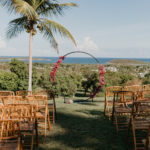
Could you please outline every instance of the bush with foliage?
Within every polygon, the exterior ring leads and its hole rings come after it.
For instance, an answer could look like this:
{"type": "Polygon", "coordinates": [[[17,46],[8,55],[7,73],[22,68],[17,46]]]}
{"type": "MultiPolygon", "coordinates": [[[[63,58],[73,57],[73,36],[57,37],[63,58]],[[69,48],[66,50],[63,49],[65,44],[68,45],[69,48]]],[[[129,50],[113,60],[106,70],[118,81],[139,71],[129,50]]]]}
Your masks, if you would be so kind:
{"type": "Polygon", "coordinates": [[[39,82],[39,86],[40,86],[45,89],[49,89],[54,92],[60,95],[67,96],[73,96],[75,93],[77,89],[77,85],[79,84],[78,81],[78,77],[76,77],[74,73],[70,72],[62,71],[64,70],[60,68],[60,69],[57,73],[55,77],[55,81],[54,83],[50,81],[50,71],[47,71],[47,70],[42,74],[40,79],[39,82]]]}
{"type": "Polygon", "coordinates": [[[149,73],[145,74],[143,81],[143,84],[150,84],[150,71],[149,73]]]}
{"type": "Polygon", "coordinates": [[[127,74],[121,73],[120,76],[121,82],[120,80],[120,85],[125,85],[127,82],[132,81],[135,79],[135,76],[131,75],[132,74],[127,74]]]}
{"type": "Polygon", "coordinates": [[[15,73],[9,72],[5,72],[1,71],[0,74],[0,90],[5,90],[14,91],[18,89],[18,77],[15,73]]]}
{"type": "Polygon", "coordinates": [[[84,90],[85,94],[85,96],[88,91],[90,92],[90,93],[94,91],[97,87],[99,83],[99,76],[98,72],[89,72],[91,73],[84,74],[84,80],[82,82],[82,86],[84,90]]]}
{"type": "MultiPolygon", "coordinates": [[[[10,63],[10,71],[17,75],[18,77],[18,85],[17,90],[27,90],[28,86],[28,65],[22,61],[20,61],[16,59],[12,59],[10,63]]],[[[32,80],[33,90],[36,86],[38,81],[37,79],[38,79],[37,73],[35,68],[33,66],[32,75],[32,80]]]]}

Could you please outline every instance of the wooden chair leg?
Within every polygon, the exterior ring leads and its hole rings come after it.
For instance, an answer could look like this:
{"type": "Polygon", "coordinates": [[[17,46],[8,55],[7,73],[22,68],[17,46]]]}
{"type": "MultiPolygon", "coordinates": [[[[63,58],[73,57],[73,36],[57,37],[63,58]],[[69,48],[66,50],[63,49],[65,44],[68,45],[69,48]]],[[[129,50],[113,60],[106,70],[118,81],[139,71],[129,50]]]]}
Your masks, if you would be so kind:
{"type": "Polygon", "coordinates": [[[54,108],[55,112],[54,110],[55,114],[55,118],[57,121],[57,117],[56,104],[55,99],[53,100],[54,104],[54,108]]]}
{"type": "Polygon", "coordinates": [[[31,150],[33,150],[34,138],[34,131],[33,129],[32,133],[31,137],[32,135],[31,142],[31,150]]]}
{"type": "Polygon", "coordinates": [[[35,130],[36,134],[36,145],[38,148],[39,143],[38,134],[38,129],[37,120],[35,123],[35,128],[36,132],[35,130]]]}
{"type": "Polygon", "coordinates": [[[55,110],[53,106],[53,125],[55,122],[55,110]]]}
{"type": "Polygon", "coordinates": [[[47,124],[47,117],[45,117],[45,123],[44,136],[46,137],[47,124]]]}
{"type": "Polygon", "coordinates": [[[116,127],[116,131],[118,135],[119,128],[118,130],[118,124],[117,115],[115,113],[114,115],[116,127]]]}
{"type": "Polygon", "coordinates": [[[132,131],[134,144],[134,150],[136,150],[136,140],[135,129],[133,120],[133,118],[131,122],[132,126],[132,131]]]}
{"type": "Polygon", "coordinates": [[[51,125],[49,116],[46,118],[48,119],[48,123],[49,131],[51,131],[51,125]]]}
{"type": "Polygon", "coordinates": [[[128,128],[126,138],[126,143],[130,142],[129,141],[130,132],[131,126],[131,118],[128,125],[128,128]]]}

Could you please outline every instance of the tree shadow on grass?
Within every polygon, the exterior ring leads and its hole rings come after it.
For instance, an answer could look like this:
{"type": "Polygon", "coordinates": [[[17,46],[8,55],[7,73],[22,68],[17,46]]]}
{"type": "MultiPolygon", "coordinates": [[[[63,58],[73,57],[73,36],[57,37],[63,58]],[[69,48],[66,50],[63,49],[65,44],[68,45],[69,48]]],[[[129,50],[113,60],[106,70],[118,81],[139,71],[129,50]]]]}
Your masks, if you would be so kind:
{"type": "Polygon", "coordinates": [[[89,100],[77,99],[75,100],[73,100],[73,102],[78,104],[85,105],[90,105],[95,106],[97,105],[89,100]]]}
{"type": "Polygon", "coordinates": [[[73,101],[74,103],[85,104],[86,103],[87,104],[88,103],[92,105],[97,105],[94,103],[104,103],[104,100],[96,99],[95,98],[92,103],[92,100],[93,99],[87,99],[89,98],[85,99],[74,99],[73,101]]]}
{"type": "MultiPolygon", "coordinates": [[[[63,134],[59,132],[53,135],[49,135],[46,139],[45,143],[47,144],[51,144],[51,142],[57,142],[70,148],[59,147],[59,150],[69,150],[67,149],[74,150],[127,150],[126,144],[124,143],[125,139],[126,133],[118,134],[117,136],[114,126],[111,125],[111,121],[109,121],[105,116],[104,118],[103,112],[98,111],[94,110],[94,111],[89,110],[89,114],[93,115],[93,117],[87,118],[76,115],[64,113],[58,113],[59,118],[57,121],[57,125],[61,126],[65,131],[63,134]]],[[[48,148],[57,150],[58,146],[56,148],[48,148]]],[[[47,149],[39,149],[42,150],[49,150],[47,149]]]]}

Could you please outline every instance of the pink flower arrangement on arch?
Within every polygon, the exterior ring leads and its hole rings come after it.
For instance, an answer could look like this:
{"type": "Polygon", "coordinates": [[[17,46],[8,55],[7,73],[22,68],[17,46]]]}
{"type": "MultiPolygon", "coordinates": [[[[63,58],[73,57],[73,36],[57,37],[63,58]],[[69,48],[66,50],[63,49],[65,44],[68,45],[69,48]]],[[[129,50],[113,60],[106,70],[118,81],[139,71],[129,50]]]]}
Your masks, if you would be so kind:
{"type": "Polygon", "coordinates": [[[99,77],[100,75],[99,80],[99,84],[95,91],[92,93],[91,93],[89,97],[93,99],[100,90],[101,90],[102,86],[106,84],[104,76],[105,72],[106,74],[104,67],[105,66],[99,65],[99,77]]]}
{"type": "Polygon", "coordinates": [[[60,58],[59,56],[59,59],[54,66],[51,72],[50,73],[50,80],[53,82],[55,82],[55,76],[58,69],[60,65],[65,58],[65,56],[61,56],[60,58]]]}

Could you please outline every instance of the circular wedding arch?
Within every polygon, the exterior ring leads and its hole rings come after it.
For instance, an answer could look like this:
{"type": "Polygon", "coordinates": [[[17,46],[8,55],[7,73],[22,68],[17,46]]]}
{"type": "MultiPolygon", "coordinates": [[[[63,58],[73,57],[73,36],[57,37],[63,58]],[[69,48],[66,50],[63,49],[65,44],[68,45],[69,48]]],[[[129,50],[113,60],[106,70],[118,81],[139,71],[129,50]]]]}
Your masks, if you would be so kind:
{"type": "Polygon", "coordinates": [[[61,64],[62,61],[69,55],[76,53],[81,53],[86,54],[93,58],[96,62],[98,65],[99,63],[99,68],[100,72],[99,75],[100,73],[99,85],[94,91],[94,92],[90,94],[89,98],[87,100],[91,98],[93,103],[93,99],[96,95],[101,89],[104,84],[105,86],[105,82],[104,73],[105,75],[104,67],[101,65],[100,64],[99,60],[92,55],[92,54],[82,51],[72,51],[74,52],[70,52],[66,54],[63,56],[59,57],[59,59],[54,66],[51,72],[50,73],[50,78],[53,83],[55,80],[55,76],[60,64],[61,64]]]}

